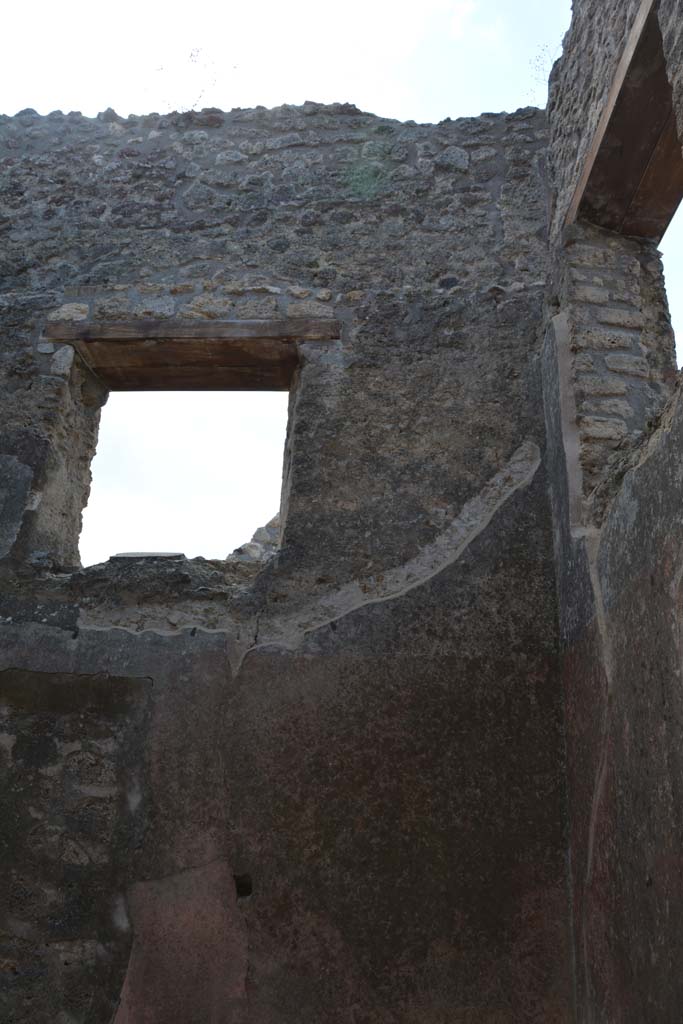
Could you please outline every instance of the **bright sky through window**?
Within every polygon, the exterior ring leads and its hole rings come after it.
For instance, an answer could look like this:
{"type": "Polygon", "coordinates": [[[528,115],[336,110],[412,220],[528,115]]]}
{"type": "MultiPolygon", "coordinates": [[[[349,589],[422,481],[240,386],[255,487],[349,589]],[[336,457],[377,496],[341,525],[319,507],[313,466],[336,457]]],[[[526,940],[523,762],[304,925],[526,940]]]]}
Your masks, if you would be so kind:
{"type": "Polygon", "coordinates": [[[190,557],[224,558],[278,512],[288,398],[287,392],[137,392],[112,394],[103,410],[98,448],[92,467],[94,484],[91,499],[85,511],[80,547],[82,562],[87,565],[104,560],[113,552],[178,550],[190,557]]]}

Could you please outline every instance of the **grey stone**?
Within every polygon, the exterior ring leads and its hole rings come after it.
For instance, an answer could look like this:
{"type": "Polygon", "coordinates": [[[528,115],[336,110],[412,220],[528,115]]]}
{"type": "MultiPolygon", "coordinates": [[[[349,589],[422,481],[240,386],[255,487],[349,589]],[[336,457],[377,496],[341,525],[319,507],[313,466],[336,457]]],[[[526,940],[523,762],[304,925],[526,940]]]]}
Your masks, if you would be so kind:
{"type": "MultiPolygon", "coordinates": [[[[680,675],[683,420],[660,260],[654,243],[565,218],[640,4],[588,0],[576,5],[564,53],[552,74],[549,107],[427,125],[399,124],[339,103],[130,117],[34,114],[0,119],[2,224],[0,499],[0,813],[3,823],[0,920],[7,977],[0,1001],[7,1020],[288,1024],[449,1021],[679,1023],[681,982],[683,703],[680,675]],[[178,552],[127,552],[84,570],[78,563],[78,537],[105,390],[68,347],[39,341],[48,321],[148,317],[171,319],[332,317],[342,325],[339,339],[291,344],[292,381],[280,513],[227,559],[188,559],[178,552]]],[[[679,124],[683,124],[681,4],[662,0],[657,8],[679,124]]],[[[216,460],[227,460],[233,439],[207,438],[216,460]]]]}

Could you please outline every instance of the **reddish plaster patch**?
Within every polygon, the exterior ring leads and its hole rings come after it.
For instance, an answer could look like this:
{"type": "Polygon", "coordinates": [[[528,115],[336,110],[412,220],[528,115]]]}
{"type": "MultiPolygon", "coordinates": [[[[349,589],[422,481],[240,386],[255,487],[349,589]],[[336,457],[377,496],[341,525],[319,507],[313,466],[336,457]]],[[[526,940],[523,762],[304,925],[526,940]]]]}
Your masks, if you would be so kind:
{"type": "Polygon", "coordinates": [[[134,932],[133,947],[114,1024],[168,1024],[172,1021],[195,1024],[237,1024],[244,1012],[247,942],[244,921],[237,907],[234,879],[225,861],[217,861],[204,867],[187,870],[164,879],[134,884],[128,896],[134,932]]]}

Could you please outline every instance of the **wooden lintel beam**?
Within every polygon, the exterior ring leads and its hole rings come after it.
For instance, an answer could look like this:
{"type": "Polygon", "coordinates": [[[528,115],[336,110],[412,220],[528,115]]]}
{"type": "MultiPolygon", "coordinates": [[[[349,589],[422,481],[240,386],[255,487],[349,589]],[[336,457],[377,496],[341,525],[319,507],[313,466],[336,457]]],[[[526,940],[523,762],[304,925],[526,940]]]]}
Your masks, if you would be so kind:
{"type": "Polygon", "coordinates": [[[660,240],[667,228],[683,196],[683,157],[676,127],[675,113],[672,109],[657,144],[624,217],[620,227],[622,234],[660,240]]]}
{"type": "Polygon", "coordinates": [[[299,364],[298,342],[332,342],[340,337],[341,323],[332,319],[298,319],[255,321],[235,321],[155,320],[145,319],[104,322],[78,321],[53,321],[46,325],[45,335],[48,339],[71,344],[91,371],[109,390],[287,390],[299,364]]]}
{"type": "Polygon", "coordinates": [[[576,186],[565,221],[567,225],[575,222],[598,155],[605,140],[612,117],[647,21],[654,8],[656,0],[641,0],[641,4],[628,37],[624,51],[620,60],[602,113],[594,136],[588,151],[580,177],[576,186]]]}
{"type": "Polygon", "coordinates": [[[341,325],[339,321],[332,319],[289,318],[281,320],[170,320],[136,319],[110,321],[51,321],[46,324],[44,334],[47,339],[64,342],[115,341],[177,340],[248,341],[271,340],[285,342],[305,342],[334,340],[340,337],[341,325]]]}

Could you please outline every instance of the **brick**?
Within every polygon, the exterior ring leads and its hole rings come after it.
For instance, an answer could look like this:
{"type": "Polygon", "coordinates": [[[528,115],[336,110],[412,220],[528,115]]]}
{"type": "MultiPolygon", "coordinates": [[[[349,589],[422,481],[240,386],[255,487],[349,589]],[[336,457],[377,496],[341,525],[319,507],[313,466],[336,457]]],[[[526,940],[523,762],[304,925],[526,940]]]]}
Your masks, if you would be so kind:
{"type": "Polygon", "coordinates": [[[89,310],[87,305],[79,303],[68,303],[49,313],[47,317],[48,321],[79,321],[87,319],[89,310]]]}
{"type": "Polygon", "coordinates": [[[582,414],[594,414],[598,416],[616,417],[628,420],[633,416],[634,412],[627,400],[620,398],[606,397],[608,398],[593,398],[583,403],[581,410],[582,414]]]}
{"type": "Polygon", "coordinates": [[[572,245],[569,249],[569,258],[572,265],[588,267],[605,267],[614,268],[618,266],[619,256],[601,246],[592,246],[586,243],[578,245],[572,245]]]}
{"type": "Polygon", "coordinates": [[[598,351],[605,351],[618,350],[633,351],[640,344],[640,336],[638,332],[632,332],[624,330],[610,330],[597,324],[576,325],[571,332],[572,344],[576,349],[592,349],[598,351]]]}
{"type": "Polygon", "coordinates": [[[587,350],[582,352],[577,352],[574,357],[574,369],[576,373],[591,373],[595,367],[593,356],[587,350]]]}
{"type": "Polygon", "coordinates": [[[605,307],[600,309],[596,315],[598,320],[602,323],[624,327],[635,328],[642,327],[644,323],[644,317],[642,313],[639,309],[634,309],[615,307],[605,307]]]}
{"type": "Polygon", "coordinates": [[[577,388],[586,395],[609,396],[615,396],[624,395],[627,390],[627,383],[611,373],[609,373],[603,376],[593,375],[579,377],[577,381],[577,388]]]}
{"type": "Polygon", "coordinates": [[[601,304],[610,301],[610,294],[609,290],[603,287],[599,287],[594,284],[577,284],[574,288],[574,297],[576,301],[591,304],[601,304]]]}
{"type": "Polygon", "coordinates": [[[641,357],[619,353],[616,353],[605,356],[605,362],[609,369],[622,374],[644,378],[650,377],[650,370],[646,360],[641,357]]]}
{"type": "Polygon", "coordinates": [[[610,418],[603,419],[593,416],[580,417],[580,427],[581,437],[593,440],[612,440],[617,441],[622,439],[627,434],[627,428],[626,424],[622,419],[610,418]]]}

